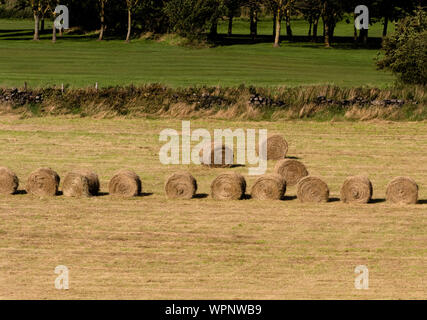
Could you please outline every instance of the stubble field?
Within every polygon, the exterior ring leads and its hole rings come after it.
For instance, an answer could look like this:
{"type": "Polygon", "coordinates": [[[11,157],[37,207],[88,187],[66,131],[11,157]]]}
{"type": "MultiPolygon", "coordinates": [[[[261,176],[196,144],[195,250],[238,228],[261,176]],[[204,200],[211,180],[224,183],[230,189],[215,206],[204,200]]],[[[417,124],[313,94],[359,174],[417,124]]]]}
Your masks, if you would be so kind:
{"type": "MultiPolygon", "coordinates": [[[[208,197],[210,183],[221,172],[234,170],[246,175],[249,191],[256,177],[247,177],[248,168],[212,169],[200,166],[164,166],[159,161],[159,133],[166,128],[181,129],[181,120],[133,119],[43,118],[20,119],[15,116],[0,116],[0,165],[11,167],[21,179],[20,190],[24,190],[26,177],[40,166],[50,166],[63,178],[70,169],[83,166],[94,170],[100,175],[102,196],[86,199],[73,199],[62,197],[40,199],[23,193],[0,198],[0,299],[107,299],[304,299],[348,299],[425,299],[427,295],[426,271],[427,253],[426,225],[427,203],[427,140],[426,123],[386,122],[234,122],[218,120],[191,120],[192,129],[265,128],[271,133],[283,133],[290,145],[289,156],[301,159],[313,175],[323,177],[330,187],[332,201],[325,204],[302,204],[295,198],[296,188],[287,189],[285,201],[268,202],[251,200],[217,202],[208,197]],[[346,176],[366,173],[374,184],[374,202],[366,205],[349,205],[339,202],[339,189],[346,176]],[[123,168],[133,169],[142,177],[144,196],[129,200],[114,199],[107,194],[107,185],[114,171],[123,168]],[[199,198],[186,201],[166,200],[163,189],[165,178],[176,170],[190,170],[199,182],[199,198]],[[420,187],[420,204],[407,206],[392,205],[384,201],[386,185],[393,177],[404,175],[414,178],[420,187]],[[355,269],[357,265],[367,265],[370,275],[370,290],[354,289],[355,269]],[[55,290],[56,265],[66,265],[70,271],[70,289],[66,291],[55,290]]],[[[269,162],[270,173],[275,162],[269,162]]]]}

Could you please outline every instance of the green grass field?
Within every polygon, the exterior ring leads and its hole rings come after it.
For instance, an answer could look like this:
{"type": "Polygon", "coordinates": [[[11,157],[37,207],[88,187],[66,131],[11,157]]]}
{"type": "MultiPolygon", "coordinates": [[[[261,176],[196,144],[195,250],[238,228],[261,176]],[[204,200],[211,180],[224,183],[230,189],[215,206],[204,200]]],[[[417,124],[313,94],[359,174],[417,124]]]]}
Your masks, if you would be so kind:
{"type": "MultiPolygon", "coordinates": [[[[76,87],[92,86],[97,82],[102,86],[153,83],[162,83],[172,86],[210,85],[215,86],[236,86],[241,84],[261,86],[291,86],[317,84],[334,84],[347,87],[365,85],[383,87],[393,85],[395,78],[391,74],[376,70],[374,59],[378,52],[378,49],[353,49],[347,46],[339,45],[332,49],[325,49],[322,44],[302,43],[283,43],[281,48],[275,50],[270,43],[246,44],[197,49],[172,45],[167,42],[160,42],[145,40],[135,40],[129,45],[120,40],[98,42],[89,36],[68,36],[54,44],[49,41],[50,34],[43,35],[42,40],[38,42],[31,42],[32,21],[0,20],[0,86],[22,86],[25,81],[31,86],[44,86],[66,84],[76,87]]],[[[343,22],[337,30],[337,34],[353,35],[347,24],[343,22]]],[[[260,22],[260,33],[270,34],[270,21],[260,22]]],[[[298,20],[295,24],[295,33],[305,35],[304,26],[298,20]]],[[[236,32],[245,32],[244,21],[236,21],[236,32]]],[[[219,28],[224,30],[224,21],[219,28]]]]}

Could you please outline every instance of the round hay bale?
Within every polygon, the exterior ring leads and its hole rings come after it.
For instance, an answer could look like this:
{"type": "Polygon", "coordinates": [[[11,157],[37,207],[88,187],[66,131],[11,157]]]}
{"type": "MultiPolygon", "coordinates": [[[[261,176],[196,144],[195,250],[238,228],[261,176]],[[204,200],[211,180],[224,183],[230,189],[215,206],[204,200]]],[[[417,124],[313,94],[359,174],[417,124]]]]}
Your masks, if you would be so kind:
{"type": "Polygon", "coordinates": [[[352,177],[348,177],[343,184],[340,192],[341,196],[341,201],[345,203],[367,203],[371,200],[373,192],[372,182],[367,177],[361,176],[354,176],[352,177]]]}
{"type": "Polygon", "coordinates": [[[40,168],[35,171],[31,173],[27,181],[26,190],[29,194],[42,197],[45,196],[53,196],[57,195],[60,181],[60,177],[56,172],[49,168],[40,168]]]}
{"type": "Polygon", "coordinates": [[[186,172],[177,172],[168,177],[165,186],[165,190],[166,194],[169,199],[191,199],[196,194],[197,188],[197,184],[196,180],[190,173],[186,172]]]}
{"type": "Polygon", "coordinates": [[[134,197],[140,195],[142,191],[142,185],[140,177],[133,171],[124,169],[116,172],[112,178],[109,183],[109,191],[110,195],[124,197],[134,197]]]}
{"type": "MultiPolygon", "coordinates": [[[[266,142],[267,144],[267,160],[277,160],[284,159],[286,156],[288,149],[288,144],[286,140],[280,135],[271,135],[269,136],[268,136],[267,140],[262,143],[262,147],[266,142]]],[[[259,145],[257,143],[256,147],[259,155],[259,145]]]]}
{"type": "Polygon", "coordinates": [[[92,171],[87,169],[77,169],[68,173],[65,178],[62,186],[64,196],[71,197],[86,197],[95,196],[99,193],[100,185],[98,175],[92,171]]]}
{"type": "Polygon", "coordinates": [[[397,177],[388,184],[386,192],[386,198],[388,202],[399,204],[416,204],[418,200],[418,186],[414,180],[408,177],[397,177]]]}
{"type": "Polygon", "coordinates": [[[267,174],[258,178],[254,184],[251,191],[251,195],[253,199],[262,200],[281,200],[285,194],[286,188],[286,182],[283,177],[277,174],[267,174]]]}
{"type": "Polygon", "coordinates": [[[211,194],[213,199],[220,200],[239,200],[243,198],[245,194],[246,190],[246,182],[243,176],[237,173],[232,172],[230,173],[225,173],[220,175],[212,182],[211,187],[211,194]]]}
{"type": "Polygon", "coordinates": [[[310,176],[302,178],[298,183],[297,188],[297,195],[298,199],[302,202],[327,202],[329,199],[329,189],[326,183],[319,178],[310,176]]]}
{"type": "Polygon", "coordinates": [[[205,147],[209,152],[206,158],[204,154],[204,148],[200,152],[200,160],[201,164],[206,165],[213,168],[228,168],[233,166],[234,160],[234,155],[233,151],[224,144],[220,145],[213,143],[209,145],[205,147]],[[215,161],[215,153],[218,159],[220,155],[222,155],[221,162],[217,163],[215,161]],[[231,159],[226,159],[227,149],[231,155],[231,159]],[[210,153],[210,158],[208,157],[210,153]]]}
{"type": "Polygon", "coordinates": [[[19,180],[15,173],[13,171],[6,167],[0,167],[0,194],[5,195],[15,194],[19,185],[19,180]]]}
{"type": "Polygon", "coordinates": [[[298,182],[309,174],[304,164],[296,160],[288,159],[282,159],[277,162],[274,169],[274,172],[280,175],[284,178],[286,182],[286,186],[292,186],[297,185],[298,182]]]}

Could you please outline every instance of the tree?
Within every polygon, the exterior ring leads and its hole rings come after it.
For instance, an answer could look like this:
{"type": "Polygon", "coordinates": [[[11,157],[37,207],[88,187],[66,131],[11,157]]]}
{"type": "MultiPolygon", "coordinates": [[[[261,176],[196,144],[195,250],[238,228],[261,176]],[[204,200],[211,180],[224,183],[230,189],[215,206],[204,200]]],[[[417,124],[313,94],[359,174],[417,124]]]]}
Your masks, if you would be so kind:
{"type": "Polygon", "coordinates": [[[308,36],[312,38],[312,41],[316,41],[317,37],[318,29],[318,23],[321,15],[322,9],[321,0],[300,0],[295,3],[296,9],[302,13],[304,17],[309,23],[309,27],[308,36]]]}
{"type": "Polygon", "coordinates": [[[99,7],[100,23],[101,25],[100,32],[98,40],[101,41],[104,39],[105,25],[105,8],[107,1],[108,0],[98,0],[99,7]]]}
{"type": "Polygon", "coordinates": [[[333,40],[333,37],[336,25],[343,17],[345,1],[339,0],[321,0],[322,10],[322,19],[324,23],[324,42],[326,47],[330,47],[333,40]]]}
{"type": "Polygon", "coordinates": [[[28,4],[32,9],[34,20],[34,31],[33,40],[37,42],[40,38],[39,26],[40,24],[40,19],[45,13],[47,9],[47,1],[43,0],[28,0],[20,3],[20,5],[26,6],[24,5],[28,4]]]}
{"type": "Polygon", "coordinates": [[[139,0],[126,0],[127,9],[128,13],[128,29],[126,38],[126,42],[130,42],[131,31],[132,21],[132,14],[135,9],[138,5],[139,4],[139,0]]]}
{"type": "Polygon", "coordinates": [[[221,8],[218,0],[169,0],[165,5],[164,12],[168,18],[170,29],[182,36],[191,39],[200,38],[205,31],[217,21],[221,8]]]}
{"type": "Polygon", "coordinates": [[[382,49],[384,56],[377,61],[377,66],[381,69],[391,70],[393,73],[397,74],[400,80],[405,83],[427,85],[427,13],[419,8],[415,15],[404,18],[398,24],[394,34],[384,39],[382,49]]]}
{"type": "Polygon", "coordinates": [[[292,33],[291,22],[291,18],[292,12],[295,2],[295,0],[287,0],[285,11],[286,28],[286,32],[289,39],[290,40],[292,40],[293,35],[292,33]]]}
{"type": "Polygon", "coordinates": [[[249,9],[250,30],[250,35],[253,41],[256,37],[258,32],[257,33],[258,27],[258,14],[261,8],[261,0],[247,0],[243,2],[245,6],[249,9]]]}
{"type": "Polygon", "coordinates": [[[371,0],[370,11],[370,15],[375,19],[383,21],[383,30],[382,34],[384,38],[388,32],[388,25],[390,21],[396,21],[403,18],[409,14],[410,14],[416,9],[417,5],[421,3],[419,0],[371,0]]]}
{"type": "MultiPolygon", "coordinates": [[[[289,15],[289,20],[290,18],[290,11],[295,1],[296,0],[267,0],[267,3],[270,8],[274,13],[275,19],[274,26],[275,24],[274,41],[274,47],[279,47],[280,45],[281,23],[284,13],[285,14],[289,15]]],[[[288,36],[291,35],[291,31],[289,31],[288,36]]],[[[289,29],[290,27],[290,20],[289,22],[289,29]]],[[[288,22],[287,25],[288,27],[288,22]]]]}
{"type": "Polygon", "coordinates": [[[240,14],[240,9],[242,2],[242,0],[224,0],[224,5],[228,19],[228,35],[230,36],[232,35],[233,19],[235,17],[240,14]]]}
{"type": "Polygon", "coordinates": [[[52,28],[52,42],[55,43],[56,43],[57,37],[57,29],[55,25],[56,15],[57,17],[57,15],[55,11],[57,5],[59,5],[59,0],[49,0],[48,4],[49,10],[52,15],[53,19],[52,28]]]}

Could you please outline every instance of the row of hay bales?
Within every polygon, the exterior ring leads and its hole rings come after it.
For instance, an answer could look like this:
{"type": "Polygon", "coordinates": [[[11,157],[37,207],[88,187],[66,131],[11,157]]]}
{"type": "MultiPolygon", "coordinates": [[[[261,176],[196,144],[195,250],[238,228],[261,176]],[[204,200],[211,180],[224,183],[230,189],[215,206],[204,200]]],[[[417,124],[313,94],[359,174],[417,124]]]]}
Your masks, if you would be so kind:
{"type": "MultiPolygon", "coordinates": [[[[98,176],[95,172],[87,169],[78,169],[72,171],[67,174],[63,182],[62,191],[64,196],[71,197],[88,197],[98,195],[100,190],[100,184],[98,176]]],[[[59,191],[60,177],[55,171],[49,168],[39,168],[29,175],[25,189],[30,194],[41,197],[52,196],[58,195],[59,191]]],[[[142,191],[142,186],[140,178],[133,171],[127,170],[120,170],[114,174],[109,183],[109,194],[126,197],[131,197],[140,195],[142,191]]],[[[19,179],[13,171],[5,167],[0,167],[0,194],[12,194],[16,193],[19,185],[19,179]]]]}
{"type": "MultiPolygon", "coordinates": [[[[328,185],[318,177],[310,176],[304,164],[296,160],[288,159],[282,159],[277,162],[273,173],[260,176],[253,185],[251,191],[251,198],[259,200],[283,200],[287,187],[297,185],[297,198],[302,202],[328,202],[330,191],[328,185]]],[[[87,197],[99,195],[100,187],[98,174],[86,169],[80,169],[69,172],[65,177],[62,188],[63,195],[69,197],[87,197]]],[[[227,172],[216,177],[211,185],[211,197],[216,200],[240,200],[246,197],[247,182],[241,174],[234,172],[227,172]]],[[[58,195],[60,178],[56,172],[49,168],[40,168],[30,174],[27,181],[26,188],[27,193],[42,197],[58,195]]],[[[348,203],[367,203],[371,201],[373,190],[372,183],[367,177],[359,176],[354,176],[346,179],[341,188],[341,201],[348,203]]],[[[111,196],[132,197],[140,195],[142,191],[142,185],[140,177],[131,170],[119,170],[111,179],[109,183],[109,192],[111,196]]],[[[197,180],[188,172],[176,172],[169,177],[165,184],[165,191],[168,198],[173,199],[192,199],[197,193],[197,180]]],[[[418,187],[413,179],[406,177],[397,177],[390,182],[387,188],[386,195],[387,201],[400,204],[415,204],[418,200],[418,187]]],[[[13,171],[5,167],[0,167],[0,194],[13,194],[17,192],[19,184],[19,179],[13,171]]]]}
{"type": "MultiPolygon", "coordinates": [[[[298,161],[290,159],[285,159],[288,151],[288,142],[280,135],[271,135],[266,139],[267,160],[277,160],[274,170],[274,174],[265,175],[259,178],[253,186],[251,192],[252,198],[263,200],[283,199],[287,187],[297,185],[297,197],[303,202],[327,202],[329,199],[329,188],[327,184],[319,178],[310,176],[305,165],[298,161]]],[[[241,199],[245,196],[246,183],[243,177],[234,173],[221,175],[215,179],[211,186],[211,193],[213,198],[222,200],[233,199],[241,199]]],[[[367,203],[371,201],[373,192],[373,187],[371,182],[367,177],[361,176],[353,176],[347,178],[342,186],[340,193],[341,201],[347,203],[367,203]]],[[[397,177],[390,182],[387,188],[386,195],[387,200],[393,203],[408,204],[413,204],[418,202],[418,186],[413,179],[406,177],[397,177]]],[[[212,144],[210,152],[211,159],[209,167],[232,167],[225,162],[226,147],[212,144]],[[217,152],[222,153],[223,162],[219,164],[214,164],[214,157],[217,152]]]]}

